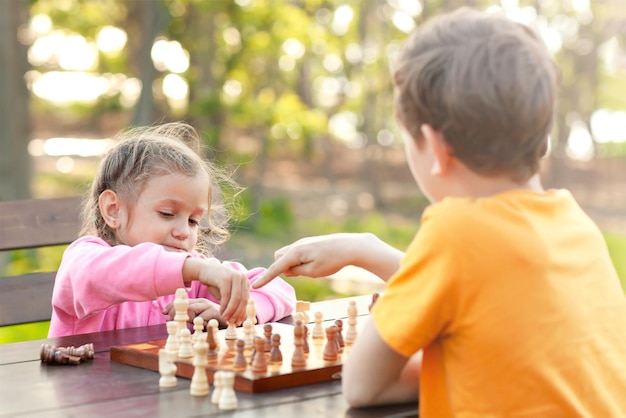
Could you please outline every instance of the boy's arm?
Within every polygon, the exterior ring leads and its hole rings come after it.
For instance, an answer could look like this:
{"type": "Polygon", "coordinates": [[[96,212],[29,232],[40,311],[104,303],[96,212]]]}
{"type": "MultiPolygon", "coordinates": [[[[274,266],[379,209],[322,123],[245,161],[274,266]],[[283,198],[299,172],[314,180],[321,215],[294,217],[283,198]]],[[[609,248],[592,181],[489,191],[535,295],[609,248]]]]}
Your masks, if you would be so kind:
{"type": "Polygon", "coordinates": [[[253,284],[252,288],[259,288],[281,274],[288,276],[324,277],[335,273],[347,265],[351,265],[363,268],[378,276],[386,282],[398,268],[404,253],[385,243],[372,233],[340,233],[327,235],[304,238],[276,251],[275,256],[276,261],[269,267],[262,277],[253,284]]]}
{"type": "Polygon", "coordinates": [[[342,388],[345,399],[351,407],[361,407],[388,404],[393,404],[417,401],[419,392],[419,376],[421,365],[421,358],[419,354],[409,358],[403,356],[394,351],[382,340],[372,320],[369,320],[357,338],[343,367],[342,378],[342,388]]]}

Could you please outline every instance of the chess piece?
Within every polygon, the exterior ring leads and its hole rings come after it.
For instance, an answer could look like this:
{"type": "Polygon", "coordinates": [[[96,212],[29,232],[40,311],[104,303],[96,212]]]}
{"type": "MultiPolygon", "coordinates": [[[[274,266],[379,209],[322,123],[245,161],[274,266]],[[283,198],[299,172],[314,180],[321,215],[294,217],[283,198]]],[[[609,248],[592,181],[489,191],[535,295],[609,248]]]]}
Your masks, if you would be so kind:
{"type": "Polygon", "coordinates": [[[79,357],[82,361],[90,359],[93,359],[95,354],[92,342],[78,347],[71,346],[67,347],[57,347],[57,350],[61,351],[61,352],[74,357],[79,357]]]}
{"type": "Polygon", "coordinates": [[[81,357],[68,354],[68,353],[52,345],[46,344],[42,344],[40,352],[40,358],[43,363],[53,364],[57,364],[61,365],[63,364],[78,365],[81,361],[81,357]]]}
{"type": "Polygon", "coordinates": [[[254,326],[250,320],[246,319],[243,324],[244,332],[244,340],[245,344],[244,346],[246,350],[252,349],[253,347],[253,335],[254,331],[253,328],[254,326]]]}
{"type": "Polygon", "coordinates": [[[191,332],[186,327],[178,332],[179,345],[178,358],[188,358],[193,357],[193,354],[191,332]]]}
{"type": "Polygon", "coordinates": [[[213,333],[211,328],[209,328],[206,334],[208,347],[207,355],[207,359],[208,363],[213,364],[217,362],[218,357],[218,353],[217,348],[218,346],[216,342],[215,334],[213,333]]]}
{"type": "Polygon", "coordinates": [[[355,301],[350,301],[348,307],[347,314],[348,312],[348,328],[344,340],[346,345],[352,345],[354,342],[357,336],[356,323],[357,325],[357,309],[355,301]]]}
{"type": "Polygon", "coordinates": [[[238,405],[237,400],[236,394],[234,390],[234,384],[235,374],[232,372],[222,371],[221,382],[221,389],[219,398],[218,407],[221,410],[231,410],[236,409],[238,405]]]}
{"type": "Polygon", "coordinates": [[[282,354],[280,350],[280,342],[281,338],[280,334],[273,334],[271,338],[271,346],[269,362],[272,364],[281,364],[283,359],[282,354]]]}
{"type": "Polygon", "coordinates": [[[314,318],[315,323],[311,336],[314,339],[323,339],[324,337],[324,332],[322,324],[323,320],[323,315],[321,312],[317,311],[314,315],[315,320],[314,318]]]}
{"type": "Polygon", "coordinates": [[[175,315],[174,320],[179,324],[178,331],[179,333],[183,328],[187,329],[187,322],[189,319],[188,312],[189,302],[188,295],[185,288],[178,288],[175,293],[175,298],[173,303],[175,310],[175,315]]]}
{"type": "Polygon", "coordinates": [[[301,322],[297,322],[294,328],[294,350],[292,356],[292,360],[291,364],[293,369],[303,369],[306,365],[306,357],[304,352],[303,345],[304,327],[301,322]]]}
{"type": "Polygon", "coordinates": [[[245,347],[245,341],[239,338],[236,343],[236,350],[237,352],[234,361],[233,366],[233,370],[237,372],[241,371],[245,371],[247,368],[247,361],[244,353],[245,347]]]}
{"type": "Polygon", "coordinates": [[[194,356],[193,360],[194,372],[192,376],[190,387],[190,394],[193,396],[207,396],[209,393],[209,386],[206,373],[207,358],[208,344],[202,340],[197,340],[193,345],[194,356]]]}
{"type": "Polygon", "coordinates": [[[175,356],[178,355],[179,347],[178,338],[177,333],[178,335],[178,328],[179,324],[175,321],[169,321],[166,323],[166,327],[168,335],[165,346],[164,348],[169,351],[173,353],[175,356]]]}
{"type": "Polygon", "coordinates": [[[236,328],[234,323],[229,322],[225,333],[225,339],[228,340],[235,340],[238,338],[236,328]]]}
{"type": "Polygon", "coordinates": [[[304,301],[297,301],[296,304],[296,313],[301,313],[302,315],[303,324],[305,324],[305,325],[309,323],[309,317],[306,312],[310,310],[310,302],[304,301]]]}
{"type": "Polygon", "coordinates": [[[214,404],[219,404],[222,388],[222,377],[223,371],[216,371],[214,374],[213,378],[214,388],[213,393],[211,398],[211,402],[214,404]]]}
{"type": "Polygon", "coordinates": [[[344,342],[342,331],[343,333],[343,322],[341,319],[337,319],[336,321],[335,319],[335,325],[337,328],[337,339],[336,337],[338,348],[338,352],[342,352],[345,345],[345,340],[344,342]]]}
{"type": "Polygon", "coordinates": [[[379,293],[373,293],[372,295],[372,299],[370,304],[368,307],[369,312],[371,313],[372,310],[380,295],[379,293]]]}
{"type": "Polygon", "coordinates": [[[213,335],[213,339],[216,346],[216,350],[219,350],[219,343],[218,334],[219,324],[218,320],[213,318],[208,321],[207,328],[207,333],[210,329],[213,335]]]}
{"type": "Polygon", "coordinates": [[[338,359],[338,354],[337,347],[338,347],[336,339],[337,327],[333,325],[327,328],[326,329],[326,336],[327,342],[324,350],[323,357],[324,361],[329,362],[336,362],[338,359]]]}
{"type": "Polygon", "coordinates": [[[251,369],[253,373],[258,374],[263,374],[267,372],[267,363],[265,355],[265,346],[266,342],[264,338],[258,336],[254,338],[254,345],[255,351],[253,360],[251,365],[251,369]]]}
{"type": "Polygon", "coordinates": [[[253,299],[248,299],[247,305],[246,308],[246,312],[247,320],[251,321],[253,325],[257,325],[256,310],[255,303],[253,299]]]}
{"type": "Polygon", "coordinates": [[[303,325],[303,336],[302,340],[303,344],[303,350],[305,354],[308,354],[310,351],[308,340],[308,338],[309,330],[307,325],[303,325]]]}
{"type": "Polygon", "coordinates": [[[174,353],[166,349],[160,349],[158,353],[159,368],[159,372],[161,376],[159,380],[159,386],[164,388],[169,387],[175,387],[177,384],[177,380],[175,374],[177,370],[177,366],[174,361],[174,353]]]}
{"type": "Polygon", "coordinates": [[[192,340],[194,344],[199,341],[206,341],[203,330],[204,328],[204,320],[202,317],[198,316],[194,318],[193,322],[193,326],[194,332],[192,338],[192,340]]]}
{"type": "Polygon", "coordinates": [[[264,325],[264,334],[265,340],[266,342],[264,351],[266,352],[270,352],[272,345],[272,339],[271,341],[272,335],[272,325],[268,323],[264,325]]]}

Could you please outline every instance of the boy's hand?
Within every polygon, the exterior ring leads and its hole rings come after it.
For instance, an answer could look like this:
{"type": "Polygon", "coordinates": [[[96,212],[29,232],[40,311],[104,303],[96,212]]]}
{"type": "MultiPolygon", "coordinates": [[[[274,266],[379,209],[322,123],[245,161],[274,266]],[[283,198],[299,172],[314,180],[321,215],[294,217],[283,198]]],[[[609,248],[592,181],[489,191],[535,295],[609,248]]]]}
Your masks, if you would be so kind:
{"type": "Polygon", "coordinates": [[[304,238],[297,241],[276,251],[274,255],[276,261],[270,265],[260,278],[253,283],[252,287],[256,289],[266,284],[281,274],[291,276],[324,277],[335,273],[349,263],[348,255],[355,236],[351,234],[333,234],[304,238]]]}
{"type": "Polygon", "coordinates": [[[220,301],[220,315],[225,322],[229,322],[239,325],[246,319],[246,308],[249,297],[249,281],[244,273],[220,264],[197,258],[188,258],[183,265],[183,277],[185,281],[194,280],[199,280],[202,284],[206,285],[209,291],[216,299],[220,301]]]}

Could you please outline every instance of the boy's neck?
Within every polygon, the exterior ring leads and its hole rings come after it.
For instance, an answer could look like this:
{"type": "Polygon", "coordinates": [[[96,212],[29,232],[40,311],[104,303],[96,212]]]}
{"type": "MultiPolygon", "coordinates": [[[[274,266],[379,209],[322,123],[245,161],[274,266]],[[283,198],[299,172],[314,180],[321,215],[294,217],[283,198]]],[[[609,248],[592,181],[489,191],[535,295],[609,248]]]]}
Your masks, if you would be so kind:
{"type": "Polygon", "coordinates": [[[526,190],[540,193],[544,191],[538,174],[525,181],[515,181],[507,177],[487,177],[471,172],[462,176],[456,181],[452,183],[447,196],[452,197],[474,198],[487,197],[514,190],[526,190]]]}

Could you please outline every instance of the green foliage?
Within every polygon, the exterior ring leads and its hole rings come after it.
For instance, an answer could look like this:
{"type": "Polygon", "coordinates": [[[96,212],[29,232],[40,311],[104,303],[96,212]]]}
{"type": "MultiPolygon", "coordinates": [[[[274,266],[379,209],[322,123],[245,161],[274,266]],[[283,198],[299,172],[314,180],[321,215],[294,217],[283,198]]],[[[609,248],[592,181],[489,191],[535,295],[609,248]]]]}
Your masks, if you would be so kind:
{"type": "Polygon", "coordinates": [[[606,233],[604,234],[610,254],[624,290],[626,291],[626,236],[610,233],[606,233]]]}
{"type": "Polygon", "coordinates": [[[332,287],[328,279],[324,279],[322,278],[316,279],[305,277],[292,277],[284,279],[294,287],[297,296],[299,300],[312,301],[320,301],[345,297],[356,296],[355,294],[347,294],[335,291],[332,287]]]}
{"type": "Polygon", "coordinates": [[[1,327],[0,328],[0,344],[3,344],[17,342],[31,340],[43,339],[47,337],[50,321],[39,322],[1,327]]]}

